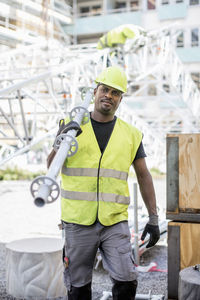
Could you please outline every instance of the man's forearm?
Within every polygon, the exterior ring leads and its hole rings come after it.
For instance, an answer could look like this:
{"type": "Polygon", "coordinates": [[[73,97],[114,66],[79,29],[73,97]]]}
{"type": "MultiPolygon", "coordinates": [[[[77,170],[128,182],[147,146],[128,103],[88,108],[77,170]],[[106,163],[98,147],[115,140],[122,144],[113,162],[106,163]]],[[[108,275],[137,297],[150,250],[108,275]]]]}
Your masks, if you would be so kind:
{"type": "Polygon", "coordinates": [[[140,240],[144,240],[147,234],[151,235],[150,236],[150,239],[146,247],[147,248],[154,246],[160,238],[160,234],[158,222],[158,218],[156,206],[156,199],[154,187],[151,174],[147,168],[146,163],[144,158],[140,158],[142,159],[139,159],[134,162],[134,166],[136,173],[137,178],[139,185],[141,194],[149,215],[149,220],[145,227],[140,240]]]}
{"type": "Polygon", "coordinates": [[[50,153],[47,158],[47,168],[49,168],[56,154],[55,150],[53,149],[50,153]]]}
{"type": "Polygon", "coordinates": [[[154,187],[151,174],[149,173],[151,172],[147,172],[144,176],[138,176],[138,181],[140,189],[141,194],[144,202],[148,211],[149,215],[157,215],[156,203],[156,199],[154,187]]]}

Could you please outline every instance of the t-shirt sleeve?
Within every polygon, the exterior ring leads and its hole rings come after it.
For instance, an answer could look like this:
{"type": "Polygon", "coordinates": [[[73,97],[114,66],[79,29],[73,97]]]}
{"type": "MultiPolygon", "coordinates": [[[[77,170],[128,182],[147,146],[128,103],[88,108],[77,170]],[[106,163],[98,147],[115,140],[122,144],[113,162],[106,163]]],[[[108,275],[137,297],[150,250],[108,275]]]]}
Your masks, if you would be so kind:
{"type": "Polygon", "coordinates": [[[144,149],[143,144],[141,141],[139,148],[138,146],[138,149],[135,156],[134,161],[140,158],[143,158],[147,156],[144,149]]]}

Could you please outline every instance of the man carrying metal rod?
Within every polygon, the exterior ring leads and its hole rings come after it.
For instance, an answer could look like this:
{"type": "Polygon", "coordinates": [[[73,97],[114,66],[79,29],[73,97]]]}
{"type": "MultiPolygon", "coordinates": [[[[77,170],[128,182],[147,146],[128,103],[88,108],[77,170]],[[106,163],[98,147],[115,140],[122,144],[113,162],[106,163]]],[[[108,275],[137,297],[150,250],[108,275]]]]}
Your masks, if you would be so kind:
{"type": "MultiPolygon", "coordinates": [[[[142,197],[149,214],[149,220],[144,229],[141,239],[144,240],[147,233],[151,236],[147,247],[151,247],[156,244],[160,236],[156,206],[156,200],[152,178],[145,162],[145,154],[142,143],[142,134],[139,130],[114,115],[122,99],[122,95],[127,91],[127,80],[124,71],[116,65],[105,69],[96,79],[97,86],[94,90],[94,109],[91,113],[89,122],[81,127],[77,140],[79,146],[76,155],[67,157],[61,172],[62,179],[61,184],[61,216],[63,227],[65,231],[65,252],[63,258],[65,264],[64,279],[68,292],[68,300],[92,300],[91,286],[93,266],[98,248],[101,254],[104,268],[108,271],[113,283],[112,293],[114,300],[131,300],[135,299],[137,284],[137,273],[134,266],[134,262],[130,240],[130,233],[128,225],[128,207],[130,200],[127,181],[130,165],[134,166],[142,197]]],[[[70,124],[63,121],[58,132],[67,132],[70,128],[70,124]]],[[[53,149],[47,160],[49,166],[55,155],[55,151],[53,149]]]]}

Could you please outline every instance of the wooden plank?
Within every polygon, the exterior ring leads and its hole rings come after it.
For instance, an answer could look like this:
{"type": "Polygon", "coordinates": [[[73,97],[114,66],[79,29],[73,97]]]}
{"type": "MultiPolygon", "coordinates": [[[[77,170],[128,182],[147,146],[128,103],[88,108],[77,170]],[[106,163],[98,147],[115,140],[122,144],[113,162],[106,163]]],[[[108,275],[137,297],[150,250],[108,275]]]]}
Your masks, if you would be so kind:
{"type": "Polygon", "coordinates": [[[180,134],[179,137],[179,208],[181,212],[200,213],[200,134],[180,134]]]}
{"type": "Polygon", "coordinates": [[[200,222],[200,134],[194,133],[196,134],[168,134],[167,137],[167,202],[166,217],[172,220],[192,222],[200,222]]]}
{"type": "Polygon", "coordinates": [[[200,264],[200,224],[198,223],[178,223],[180,227],[180,247],[181,251],[180,256],[181,261],[180,262],[180,268],[181,270],[187,267],[192,266],[196,264],[200,264]]]}
{"type": "Polygon", "coordinates": [[[182,222],[186,221],[187,222],[195,222],[200,223],[200,213],[185,213],[187,212],[181,213],[175,213],[167,212],[166,214],[166,218],[170,220],[178,221],[182,222]]]}
{"type": "Polygon", "coordinates": [[[200,264],[200,250],[199,252],[200,246],[200,223],[175,222],[169,222],[168,225],[168,229],[173,230],[172,227],[179,227],[179,236],[180,242],[179,240],[180,248],[180,256],[179,254],[180,260],[180,270],[181,270],[187,267],[192,266],[196,264],[200,264]]]}

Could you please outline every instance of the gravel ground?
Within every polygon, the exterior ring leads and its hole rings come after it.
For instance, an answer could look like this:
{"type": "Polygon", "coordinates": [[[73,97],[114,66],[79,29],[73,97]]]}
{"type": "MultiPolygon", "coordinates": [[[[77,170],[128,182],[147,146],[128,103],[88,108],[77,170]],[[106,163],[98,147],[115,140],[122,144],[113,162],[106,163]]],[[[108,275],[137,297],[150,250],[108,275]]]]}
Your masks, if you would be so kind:
{"type": "MultiPolygon", "coordinates": [[[[149,291],[151,291],[152,295],[163,295],[167,300],[167,272],[139,272],[138,283],[137,294],[149,294],[149,291]]],[[[152,262],[157,262],[157,268],[166,271],[167,267],[167,247],[158,245],[147,251],[140,257],[140,266],[148,266],[152,262]]],[[[109,277],[106,272],[101,267],[98,271],[94,271],[93,284],[93,300],[99,300],[102,296],[103,291],[111,291],[111,282],[109,277]]]]}
{"type": "MultiPolygon", "coordinates": [[[[0,222],[0,300],[14,300],[14,298],[6,295],[5,262],[5,243],[18,239],[37,237],[61,237],[61,233],[58,229],[57,223],[60,223],[60,206],[59,201],[56,201],[50,205],[46,205],[44,208],[40,209],[33,204],[33,199],[29,190],[31,182],[19,181],[14,182],[4,181],[0,183],[0,209],[1,213],[0,222]]],[[[137,294],[147,294],[148,296],[150,289],[153,295],[165,295],[166,299],[167,289],[167,272],[146,272],[148,273],[139,272],[138,285],[137,294]]],[[[157,268],[163,270],[167,270],[167,249],[166,240],[165,240],[144,253],[140,258],[140,266],[147,266],[153,262],[157,262],[157,268]]],[[[93,300],[99,300],[102,296],[104,291],[111,291],[111,282],[109,276],[100,265],[98,269],[94,270],[93,281],[93,300]]],[[[160,180],[155,183],[157,198],[161,208],[159,214],[164,213],[165,195],[165,180],[161,181],[160,180]]]]}
{"type": "MultiPolygon", "coordinates": [[[[149,294],[149,291],[151,291],[152,295],[163,295],[167,300],[167,272],[159,272],[139,272],[137,294],[149,294]]],[[[158,245],[147,251],[140,257],[140,266],[148,266],[152,262],[157,262],[157,268],[163,270],[167,269],[167,246],[158,245]]],[[[94,270],[93,279],[93,300],[99,300],[102,296],[104,291],[111,291],[111,287],[112,287],[110,279],[107,273],[100,264],[97,270],[94,270]]],[[[1,243],[0,246],[0,300],[14,300],[17,299],[7,295],[6,291],[5,264],[5,244],[1,243]]],[[[65,300],[62,298],[57,298],[57,300],[65,300]]]]}

